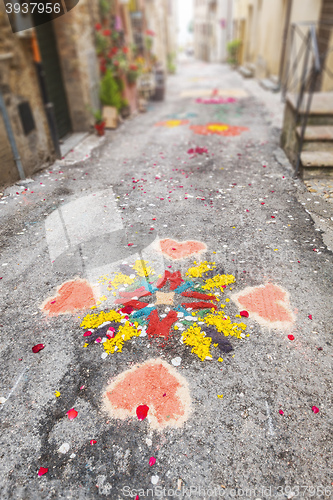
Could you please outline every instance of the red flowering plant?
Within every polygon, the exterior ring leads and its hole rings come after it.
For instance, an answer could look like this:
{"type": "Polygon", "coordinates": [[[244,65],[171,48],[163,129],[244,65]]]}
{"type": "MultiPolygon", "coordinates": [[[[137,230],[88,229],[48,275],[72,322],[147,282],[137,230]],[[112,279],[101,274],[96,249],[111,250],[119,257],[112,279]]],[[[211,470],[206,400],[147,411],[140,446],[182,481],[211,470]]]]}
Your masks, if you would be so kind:
{"type": "Polygon", "coordinates": [[[127,81],[129,85],[133,85],[136,81],[140,73],[140,70],[138,65],[136,64],[130,64],[126,75],[127,81]]]}

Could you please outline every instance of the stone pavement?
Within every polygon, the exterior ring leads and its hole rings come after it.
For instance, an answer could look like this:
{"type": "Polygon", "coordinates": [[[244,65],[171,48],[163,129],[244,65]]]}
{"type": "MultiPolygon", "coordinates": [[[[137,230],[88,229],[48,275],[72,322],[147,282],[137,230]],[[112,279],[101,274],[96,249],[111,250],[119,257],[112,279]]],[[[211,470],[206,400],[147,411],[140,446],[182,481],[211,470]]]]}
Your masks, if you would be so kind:
{"type": "Polygon", "coordinates": [[[166,102],[149,104],[148,112],[127,121],[95,148],[90,137],[90,154],[74,149],[74,161],[65,160],[35,176],[33,180],[6,190],[1,200],[1,246],[0,409],[1,415],[0,498],[28,499],[223,498],[323,498],[332,495],[330,426],[332,379],[332,257],[328,228],[332,215],[330,202],[308,192],[301,180],[294,180],[292,169],[279,147],[278,104],[275,112],[263,90],[259,92],[226,66],[182,62],[177,75],[169,78],[166,102]]]}

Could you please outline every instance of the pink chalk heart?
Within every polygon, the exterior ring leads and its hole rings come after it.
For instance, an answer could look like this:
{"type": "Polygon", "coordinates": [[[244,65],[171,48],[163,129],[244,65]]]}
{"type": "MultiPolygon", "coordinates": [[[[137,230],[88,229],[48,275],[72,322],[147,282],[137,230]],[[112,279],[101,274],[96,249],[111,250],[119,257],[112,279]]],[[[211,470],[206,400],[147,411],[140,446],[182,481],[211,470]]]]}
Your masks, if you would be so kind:
{"type": "Polygon", "coordinates": [[[268,284],[255,287],[249,287],[231,297],[235,301],[239,308],[244,308],[250,313],[253,318],[261,324],[274,328],[287,328],[293,323],[294,317],[289,304],[289,296],[287,291],[277,285],[269,283],[268,284]]]}
{"type": "Polygon", "coordinates": [[[64,283],[58,288],[55,296],[45,301],[42,306],[42,310],[49,316],[56,316],[62,314],[72,314],[79,310],[83,310],[96,305],[96,301],[94,297],[94,293],[92,288],[86,280],[79,279],[71,281],[68,281],[64,283]]]}
{"type": "Polygon", "coordinates": [[[198,241],[188,241],[178,242],[174,240],[168,238],[160,241],[160,245],[162,253],[167,257],[176,260],[187,258],[205,251],[208,249],[205,244],[198,241]]]}
{"type": "Polygon", "coordinates": [[[124,420],[129,417],[135,417],[142,421],[149,415],[149,424],[154,428],[161,429],[167,426],[179,427],[187,420],[190,409],[190,396],[187,382],[176,370],[173,366],[160,359],[151,359],[142,364],[139,364],[117,376],[106,389],[104,396],[105,407],[111,417],[124,420]]]}

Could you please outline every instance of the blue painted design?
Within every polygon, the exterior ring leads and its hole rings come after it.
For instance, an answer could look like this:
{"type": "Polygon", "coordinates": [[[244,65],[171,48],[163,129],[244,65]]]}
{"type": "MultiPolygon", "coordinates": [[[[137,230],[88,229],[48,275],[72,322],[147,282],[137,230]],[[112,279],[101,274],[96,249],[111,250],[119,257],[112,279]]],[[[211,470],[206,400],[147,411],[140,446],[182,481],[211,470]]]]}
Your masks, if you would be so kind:
{"type": "Polygon", "coordinates": [[[190,313],[180,305],[179,305],[175,307],[174,310],[180,312],[184,313],[184,316],[186,316],[190,313]]]}
{"type": "Polygon", "coordinates": [[[131,314],[131,319],[133,318],[137,318],[143,316],[144,316],[148,317],[151,312],[157,308],[154,307],[145,307],[131,314]]]}
{"type": "Polygon", "coordinates": [[[192,283],[188,282],[186,282],[176,288],[174,291],[179,294],[190,288],[194,288],[193,287],[192,283]]]}

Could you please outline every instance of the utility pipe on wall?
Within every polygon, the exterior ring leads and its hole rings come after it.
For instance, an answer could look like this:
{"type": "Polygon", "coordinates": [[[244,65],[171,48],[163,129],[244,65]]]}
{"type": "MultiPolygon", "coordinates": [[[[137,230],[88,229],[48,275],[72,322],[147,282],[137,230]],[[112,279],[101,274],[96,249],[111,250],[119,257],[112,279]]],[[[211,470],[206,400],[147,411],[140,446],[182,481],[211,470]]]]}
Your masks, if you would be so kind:
{"type": "Polygon", "coordinates": [[[17,147],[14,135],[9,118],[5,104],[2,94],[0,89],[0,114],[2,114],[7,134],[10,144],[18,172],[21,180],[23,180],[26,178],[21,161],[21,159],[17,147]]]}

